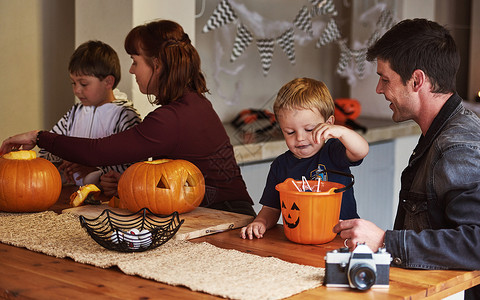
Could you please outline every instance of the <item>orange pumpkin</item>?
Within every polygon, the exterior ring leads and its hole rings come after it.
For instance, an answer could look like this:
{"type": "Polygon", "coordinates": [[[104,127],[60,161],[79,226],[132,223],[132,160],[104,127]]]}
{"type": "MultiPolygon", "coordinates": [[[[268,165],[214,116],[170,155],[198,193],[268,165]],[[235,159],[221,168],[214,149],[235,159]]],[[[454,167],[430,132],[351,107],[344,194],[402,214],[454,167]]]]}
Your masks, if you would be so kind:
{"type": "Polygon", "coordinates": [[[57,201],[61,191],[62,184],[60,175],[57,169],[52,163],[45,159],[36,157],[35,151],[29,150],[22,150],[8,153],[0,157],[0,211],[13,212],[34,212],[45,211],[57,201]]]}
{"type": "Polygon", "coordinates": [[[203,199],[205,192],[205,187],[204,178],[200,170],[193,164],[185,160],[177,160],[161,159],[159,160],[138,162],[128,168],[122,175],[119,181],[118,188],[118,192],[120,200],[129,211],[135,212],[145,207],[149,208],[153,213],[160,214],[170,214],[174,212],[183,213],[191,211],[200,205],[203,199]]]}

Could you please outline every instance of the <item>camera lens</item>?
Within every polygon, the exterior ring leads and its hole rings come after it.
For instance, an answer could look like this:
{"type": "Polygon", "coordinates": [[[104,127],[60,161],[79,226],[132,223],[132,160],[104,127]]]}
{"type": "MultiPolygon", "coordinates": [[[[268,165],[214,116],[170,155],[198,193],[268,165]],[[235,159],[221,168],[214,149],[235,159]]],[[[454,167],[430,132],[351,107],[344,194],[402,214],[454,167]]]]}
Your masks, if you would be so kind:
{"type": "Polygon", "coordinates": [[[375,284],[376,280],[376,272],[372,269],[370,265],[366,264],[357,264],[350,269],[348,276],[351,284],[356,288],[360,290],[367,290],[375,284]]]}

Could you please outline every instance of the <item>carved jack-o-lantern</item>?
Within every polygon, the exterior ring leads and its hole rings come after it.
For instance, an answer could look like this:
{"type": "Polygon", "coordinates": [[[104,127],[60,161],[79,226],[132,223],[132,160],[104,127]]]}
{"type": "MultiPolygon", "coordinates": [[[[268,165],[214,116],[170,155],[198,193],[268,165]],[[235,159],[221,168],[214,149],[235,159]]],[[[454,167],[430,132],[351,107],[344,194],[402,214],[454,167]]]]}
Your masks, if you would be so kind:
{"type": "MultiPolygon", "coordinates": [[[[341,205],[342,192],[335,192],[345,187],[344,185],[334,182],[322,181],[318,192],[308,192],[300,192],[295,188],[294,181],[298,187],[302,185],[302,181],[295,181],[290,178],[275,186],[280,194],[281,208],[284,226],[284,232],[287,238],[294,242],[304,244],[320,244],[332,241],[336,234],[332,230],[334,226],[338,223],[341,205]]],[[[315,181],[309,181],[310,186],[315,186],[319,183],[315,181]]]]}
{"type": "Polygon", "coordinates": [[[336,108],[334,114],[336,122],[342,124],[346,123],[347,120],[355,120],[360,115],[361,111],[361,106],[359,101],[355,99],[344,98],[335,99],[335,104],[336,108]]]}
{"type": "Polygon", "coordinates": [[[193,164],[185,160],[179,160],[159,159],[161,160],[139,162],[129,167],[122,175],[119,181],[118,190],[120,201],[130,211],[135,212],[145,207],[149,208],[153,213],[160,214],[170,214],[176,211],[180,213],[188,212],[199,206],[203,199],[205,192],[205,187],[204,178],[200,170],[193,164]]]}

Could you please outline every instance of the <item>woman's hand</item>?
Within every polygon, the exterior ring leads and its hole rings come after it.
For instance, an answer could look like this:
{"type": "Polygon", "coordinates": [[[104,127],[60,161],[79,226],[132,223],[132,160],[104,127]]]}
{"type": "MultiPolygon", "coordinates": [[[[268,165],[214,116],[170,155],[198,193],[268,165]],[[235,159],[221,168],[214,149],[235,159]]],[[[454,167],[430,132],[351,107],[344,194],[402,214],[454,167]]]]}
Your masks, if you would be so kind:
{"type": "Polygon", "coordinates": [[[106,196],[118,196],[118,182],[121,176],[121,174],[117,172],[113,171],[109,171],[109,172],[105,174],[100,177],[100,184],[102,188],[103,192],[106,196]]]}
{"type": "Polygon", "coordinates": [[[5,154],[13,150],[29,150],[33,149],[36,145],[36,140],[39,130],[32,131],[16,135],[8,138],[4,140],[0,148],[0,155],[5,154]]]}

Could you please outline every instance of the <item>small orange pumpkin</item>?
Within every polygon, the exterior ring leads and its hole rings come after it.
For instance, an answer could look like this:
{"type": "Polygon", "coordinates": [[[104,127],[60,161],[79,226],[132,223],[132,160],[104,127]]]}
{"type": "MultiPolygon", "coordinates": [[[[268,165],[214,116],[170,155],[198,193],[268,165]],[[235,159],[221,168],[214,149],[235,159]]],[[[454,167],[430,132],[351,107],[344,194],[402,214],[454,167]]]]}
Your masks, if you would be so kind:
{"type": "Polygon", "coordinates": [[[41,158],[37,158],[35,151],[29,150],[22,150],[8,153],[0,157],[0,211],[13,212],[34,212],[45,211],[57,201],[61,191],[62,184],[60,175],[57,169],[52,163],[45,159],[41,158]]]}
{"type": "Polygon", "coordinates": [[[336,123],[343,124],[347,122],[347,120],[354,120],[358,118],[361,112],[361,105],[359,101],[355,99],[343,98],[335,99],[335,110],[334,114],[336,123]]]}
{"type": "Polygon", "coordinates": [[[191,211],[200,205],[203,199],[205,192],[205,187],[204,178],[200,170],[193,164],[185,160],[179,160],[162,159],[158,160],[138,162],[129,167],[122,175],[119,181],[118,188],[118,192],[120,200],[129,211],[135,212],[145,207],[149,208],[153,213],[160,214],[170,214],[176,211],[179,213],[185,213],[191,211]]]}

